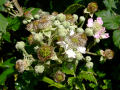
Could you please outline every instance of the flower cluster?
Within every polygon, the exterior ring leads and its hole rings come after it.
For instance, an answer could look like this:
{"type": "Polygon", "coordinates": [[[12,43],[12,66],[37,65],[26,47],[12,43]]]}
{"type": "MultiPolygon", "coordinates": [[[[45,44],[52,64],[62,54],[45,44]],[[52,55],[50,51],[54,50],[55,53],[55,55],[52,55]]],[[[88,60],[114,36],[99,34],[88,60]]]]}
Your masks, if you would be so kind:
{"type": "MultiPolygon", "coordinates": [[[[26,29],[31,33],[29,37],[28,36],[28,41],[29,45],[32,45],[34,50],[34,54],[28,54],[26,50],[25,49],[25,43],[21,41],[16,43],[16,49],[20,50],[23,52],[24,58],[22,61],[20,58],[17,62],[16,60],[16,68],[19,72],[23,72],[25,70],[29,70],[28,67],[30,67],[35,73],[40,74],[41,74],[47,71],[48,70],[50,70],[55,71],[53,69],[56,68],[57,68],[56,72],[53,72],[55,75],[54,74],[54,79],[56,82],[60,82],[65,80],[65,72],[61,70],[61,66],[59,66],[65,62],[71,63],[71,62],[77,66],[80,61],[82,60],[86,63],[85,66],[85,67],[89,68],[93,68],[93,64],[91,56],[86,56],[86,54],[90,54],[87,49],[88,44],[89,36],[93,36],[93,38],[98,39],[106,39],[110,36],[109,35],[105,30],[105,27],[101,26],[103,25],[102,17],[98,17],[94,22],[92,18],[88,19],[87,28],[82,28],[82,27],[86,20],[84,16],[79,16],[75,14],[66,14],[54,12],[51,15],[50,13],[39,10],[37,14],[33,15],[29,12],[31,11],[25,13],[25,18],[23,21],[24,24],[26,24],[26,29]],[[31,64],[35,61],[34,65],[31,64]],[[26,56],[27,58],[26,60],[25,58],[26,56]]],[[[110,55],[110,51],[106,50],[108,51],[105,51],[105,57],[107,57],[109,59],[113,58],[110,55]],[[109,56],[106,55],[109,54],[109,56]]]]}
{"type": "Polygon", "coordinates": [[[94,36],[94,38],[99,39],[105,39],[109,37],[109,34],[104,32],[107,32],[105,31],[105,27],[102,26],[103,24],[102,18],[100,17],[98,17],[94,22],[92,18],[88,19],[87,27],[88,27],[86,30],[86,34],[87,32],[89,36],[94,36]],[[90,35],[89,33],[90,31],[90,35]]]}

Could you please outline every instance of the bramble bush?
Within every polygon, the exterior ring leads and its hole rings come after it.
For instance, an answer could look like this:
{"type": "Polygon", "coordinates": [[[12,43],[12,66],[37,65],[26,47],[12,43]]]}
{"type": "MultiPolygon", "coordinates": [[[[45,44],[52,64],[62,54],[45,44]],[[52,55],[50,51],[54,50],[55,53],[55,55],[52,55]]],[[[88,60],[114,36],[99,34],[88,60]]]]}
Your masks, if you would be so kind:
{"type": "Polygon", "coordinates": [[[14,0],[1,0],[0,5],[0,67],[0,90],[38,90],[42,89],[59,90],[95,90],[119,90],[120,76],[119,72],[120,70],[119,58],[120,40],[120,16],[119,7],[120,3],[119,0],[93,0],[95,1],[89,0],[51,0],[43,1],[35,0],[37,1],[21,0],[22,1],[14,0]]]}

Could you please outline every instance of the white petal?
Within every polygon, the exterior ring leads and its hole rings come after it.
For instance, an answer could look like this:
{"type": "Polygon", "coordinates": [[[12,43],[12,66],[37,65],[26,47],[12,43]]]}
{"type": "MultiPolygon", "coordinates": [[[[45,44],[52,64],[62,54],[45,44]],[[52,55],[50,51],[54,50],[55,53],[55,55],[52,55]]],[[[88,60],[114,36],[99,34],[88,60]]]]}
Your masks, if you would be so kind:
{"type": "Polygon", "coordinates": [[[66,53],[68,56],[68,58],[76,58],[76,56],[75,52],[71,49],[70,49],[66,51],[66,53]]]}
{"type": "Polygon", "coordinates": [[[74,35],[75,31],[74,33],[74,30],[70,30],[70,36],[74,35]]]}
{"type": "Polygon", "coordinates": [[[84,47],[78,47],[77,50],[81,53],[85,54],[86,52],[86,48],[84,47]]]}
{"type": "Polygon", "coordinates": [[[64,41],[60,41],[56,43],[59,45],[61,45],[61,47],[63,47],[65,49],[69,48],[68,47],[68,43],[67,45],[64,41]]]}

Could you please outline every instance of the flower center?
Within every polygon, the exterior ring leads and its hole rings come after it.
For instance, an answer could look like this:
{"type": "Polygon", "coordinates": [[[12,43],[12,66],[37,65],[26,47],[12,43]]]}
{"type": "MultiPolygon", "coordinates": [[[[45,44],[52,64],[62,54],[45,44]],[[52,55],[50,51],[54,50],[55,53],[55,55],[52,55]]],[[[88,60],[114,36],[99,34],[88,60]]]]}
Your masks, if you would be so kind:
{"type": "Polygon", "coordinates": [[[98,31],[102,29],[102,27],[98,22],[94,22],[93,27],[95,33],[98,31]]]}
{"type": "Polygon", "coordinates": [[[44,58],[51,55],[51,48],[48,46],[42,46],[39,51],[39,54],[44,58]]]}
{"type": "Polygon", "coordinates": [[[71,40],[73,43],[79,43],[79,41],[77,37],[72,37],[71,40]]]}

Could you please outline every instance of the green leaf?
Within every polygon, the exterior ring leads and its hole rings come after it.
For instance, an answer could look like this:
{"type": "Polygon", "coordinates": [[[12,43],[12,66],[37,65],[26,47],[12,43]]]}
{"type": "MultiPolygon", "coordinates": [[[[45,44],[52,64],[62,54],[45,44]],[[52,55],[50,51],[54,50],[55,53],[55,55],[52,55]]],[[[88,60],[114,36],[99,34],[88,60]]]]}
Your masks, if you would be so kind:
{"type": "Polygon", "coordinates": [[[8,23],[7,19],[1,14],[0,15],[0,32],[5,33],[6,33],[6,30],[8,23]]]}
{"type": "Polygon", "coordinates": [[[14,65],[14,63],[15,57],[13,57],[7,60],[3,63],[0,63],[0,67],[7,68],[13,67],[14,65]]]}
{"type": "Polygon", "coordinates": [[[96,84],[92,83],[91,83],[88,85],[92,88],[95,88],[96,86],[96,84]]]}
{"type": "Polygon", "coordinates": [[[8,0],[0,0],[0,11],[4,11],[5,10],[4,3],[8,0]]]}
{"type": "Polygon", "coordinates": [[[0,85],[4,85],[6,80],[8,76],[9,75],[13,73],[14,72],[14,68],[10,68],[5,70],[3,70],[5,71],[0,74],[0,85]]]}
{"type": "Polygon", "coordinates": [[[65,72],[63,73],[74,75],[75,73],[75,65],[72,63],[64,62],[62,66],[62,72],[65,72]]]}
{"type": "Polygon", "coordinates": [[[14,71],[14,64],[12,63],[14,59],[15,60],[14,56],[13,58],[11,58],[7,60],[3,63],[0,63],[0,67],[5,68],[6,68],[0,75],[0,85],[4,85],[6,80],[8,76],[12,74],[14,71]]]}
{"type": "Polygon", "coordinates": [[[20,22],[22,22],[19,17],[14,17],[16,18],[8,18],[8,27],[10,30],[17,31],[20,27],[22,23],[20,22]]]}
{"type": "Polygon", "coordinates": [[[115,30],[113,33],[113,41],[116,47],[118,47],[120,50],[120,30],[115,30]]]}
{"type": "Polygon", "coordinates": [[[49,78],[44,76],[42,79],[42,81],[43,81],[50,84],[50,86],[53,86],[59,88],[65,88],[65,86],[59,83],[54,82],[53,80],[49,78]]]}
{"type": "Polygon", "coordinates": [[[68,85],[73,86],[74,82],[75,84],[76,77],[69,77],[67,83],[68,81],[68,85]]]}
{"type": "Polygon", "coordinates": [[[74,0],[74,3],[78,3],[84,1],[82,0],[74,0]]]}
{"type": "Polygon", "coordinates": [[[94,72],[82,71],[81,71],[78,77],[79,79],[83,79],[87,80],[91,82],[95,82],[93,83],[97,84],[97,81],[93,73],[94,72]]]}
{"type": "Polygon", "coordinates": [[[117,9],[116,8],[115,1],[113,0],[104,0],[103,2],[105,5],[107,9],[111,10],[113,8],[117,9]]]}
{"type": "Polygon", "coordinates": [[[102,86],[101,84],[101,88],[104,90],[105,88],[105,90],[111,88],[112,84],[111,86],[111,80],[109,80],[105,79],[104,81],[103,79],[104,85],[102,86]]]}
{"type": "Polygon", "coordinates": [[[113,29],[118,29],[120,25],[120,16],[118,15],[116,15],[110,12],[110,10],[105,11],[107,10],[103,10],[96,13],[96,15],[100,17],[102,17],[104,24],[105,27],[110,30],[113,29]]]}
{"type": "Polygon", "coordinates": [[[66,14],[71,14],[75,13],[78,9],[83,8],[84,8],[84,5],[77,4],[73,4],[69,6],[68,6],[66,10],[63,12],[66,14]]]}
{"type": "Polygon", "coordinates": [[[78,82],[76,85],[79,90],[86,90],[85,86],[82,82],[78,82]]]}
{"type": "Polygon", "coordinates": [[[11,42],[10,39],[10,34],[11,33],[7,32],[5,34],[4,33],[2,38],[7,41],[10,42],[11,42]]]}

